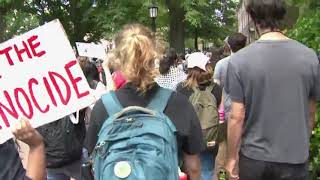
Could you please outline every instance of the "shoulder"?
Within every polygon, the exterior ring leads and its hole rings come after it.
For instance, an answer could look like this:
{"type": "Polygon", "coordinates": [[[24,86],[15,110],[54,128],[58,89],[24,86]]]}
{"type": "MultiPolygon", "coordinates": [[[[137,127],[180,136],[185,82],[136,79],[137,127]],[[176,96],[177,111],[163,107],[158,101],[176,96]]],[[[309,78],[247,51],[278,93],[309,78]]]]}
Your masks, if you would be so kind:
{"type": "Polygon", "coordinates": [[[93,107],[93,110],[98,111],[100,111],[105,110],[105,109],[102,98],[105,96],[102,96],[100,100],[99,98],[98,102],[97,100],[93,107]]]}
{"type": "Polygon", "coordinates": [[[187,87],[184,86],[185,82],[180,82],[182,83],[179,83],[176,89],[177,92],[175,93],[180,94],[177,96],[186,96],[187,98],[191,95],[192,91],[193,90],[191,90],[187,87]]]}
{"type": "Polygon", "coordinates": [[[228,57],[226,57],[218,61],[215,67],[215,70],[218,71],[222,68],[223,65],[224,67],[224,63],[225,65],[228,61],[230,57],[229,55],[228,57]]]}
{"type": "Polygon", "coordinates": [[[187,112],[191,109],[193,109],[193,107],[191,103],[189,101],[188,96],[179,92],[172,92],[172,94],[168,102],[168,105],[166,110],[169,111],[176,112],[177,114],[177,116],[179,116],[178,114],[187,112]]]}
{"type": "Polygon", "coordinates": [[[288,41],[292,47],[293,46],[298,50],[304,51],[304,52],[313,54],[314,53],[316,52],[314,50],[310,48],[306,45],[298,41],[291,39],[292,40],[288,40],[288,41]]]}
{"type": "Polygon", "coordinates": [[[308,47],[303,44],[299,43],[301,44],[301,47],[302,53],[305,58],[305,60],[309,60],[311,62],[309,63],[315,64],[313,63],[318,64],[319,64],[319,60],[317,55],[315,51],[311,48],[308,47]]]}
{"type": "MultiPolygon", "coordinates": [[[[174,91],[173,90],[171,97],[169,101],[169,103],[178,104],[182,104],[190,101],[188,99],[184,94],[180,93],[182,92],[176,91],[178,92],[174,91]]],[[[185,89],[183,86],[181,90],[185,89]]]]}
{"type": "Polygon", "coordinates": [[[193,107],[188,98],[188,97],[178,92],[173,92],[169,100],[166,108],[164,113],[173,121],[179,131],[180,130],[185,131],[190,124],[193,120],[196,115],[195,114],[193,107]]]}
{"type": "Polygon", "coordinates": [[[106,119],[107,116],[108,118],[108,114],[103,102],[102,98],[97,101],[93,107],[91,114],[91,120],[89,121],[95,121],[91,123],[97,124],[98,124],[98,125],[103,123],[106,119]]]}
{"type": "Polygon", "coordinates": [[[228,56],[220,60],[217,64],[222,64],[220,65],[227,63],[229,61],[230,57],[231,56],[228,56]]]}

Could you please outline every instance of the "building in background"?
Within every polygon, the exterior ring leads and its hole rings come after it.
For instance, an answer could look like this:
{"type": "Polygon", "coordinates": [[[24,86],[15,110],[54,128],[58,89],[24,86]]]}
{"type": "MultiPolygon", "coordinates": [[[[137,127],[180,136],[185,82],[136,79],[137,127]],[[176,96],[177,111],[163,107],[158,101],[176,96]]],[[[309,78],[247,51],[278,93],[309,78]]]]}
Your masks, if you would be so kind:
{"type": "Polygon", "coordinates": [[[249,15],[246,11],[245,6],[245,0],[241,0],[238,12],[238,31],[246,36],[247,36],[247,38],[248,44],[256,40],[258,36],[255,30],[255,28],[254,24],[251,19],[249,15]]]}
{"type": "MultiPolygon", "coordinates": [[[[255,25],[254,24],[250,18],[249,14],[246,12],[245,8],[245,4],[246,0],[240,0],[238,12],[238,31],[242,33],[247,36],[248,40],[248,43],[251,43],[257,39],[259,38],[258,34],[255,29],[255,25]]],[[[281,26],[281,30],[283,30],[286,34],[286,30],[292,28],[297,21],[299,17],[299,12],[301,7],[297,7],[289,4],[287,4],[287,13],[283,21],[281,26]]]]}

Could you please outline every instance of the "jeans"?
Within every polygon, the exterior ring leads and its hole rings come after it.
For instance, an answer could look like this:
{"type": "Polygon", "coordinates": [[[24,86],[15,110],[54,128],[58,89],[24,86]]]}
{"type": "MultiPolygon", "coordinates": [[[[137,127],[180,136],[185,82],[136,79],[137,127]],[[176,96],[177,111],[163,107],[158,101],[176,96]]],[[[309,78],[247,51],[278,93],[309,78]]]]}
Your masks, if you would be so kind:
{"type": "Polygon", "coordinates": [[[294,164],[280,163],[270,162],[255,160],[251,159],[240,154],[239,165],[239,172],[240,180],[308,180],[308,163],[298,164],[294,164]]]}
{"type": "Polygon", "coordinates": [[[218,180],[220,172],[225,172],[225,167],[227,159],[227,142],[225,139],[223,142],[219,143],[219,148],[218,153],[215,160],[214,172],[214,176],[213,180],[218,180]]]}
{"type": "Polygon", "coordinates": [[[70,180],[71,177],[77,180],[81,180],[81,160],[77,160],[72,163],[64,165],[63,167],[55,168],[47,168],[47,180],[70,180]]]}
{"type": "Polygon", "coordinates": [[[212,180],[213,175],[214,171],[214,169],[215,159],[218,152],[218,146],[216,146],[213,150],[209,151],[204,151],[200,153],[201,171],[201,180],[212,180]]]}
{"type": "Polygon", "coordinates": [[[62,173],[54,173],[48,172],[47,175],[47,180],[70,180],[71,177],[68,176],[62,173]]]}

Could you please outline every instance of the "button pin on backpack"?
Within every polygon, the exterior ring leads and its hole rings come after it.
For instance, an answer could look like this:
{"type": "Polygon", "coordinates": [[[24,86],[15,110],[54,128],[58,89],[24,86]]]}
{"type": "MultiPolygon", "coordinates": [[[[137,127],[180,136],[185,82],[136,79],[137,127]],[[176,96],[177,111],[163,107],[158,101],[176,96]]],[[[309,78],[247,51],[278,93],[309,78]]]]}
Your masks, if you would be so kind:
{"type": "Polygon", "coordinates": [[[207,147],[213,147],[217,144],[216,143],[215,141],[210,141],[212,142],[207,142],[207,147]]]}
{"type": "Polygon", "coordinates": [[[131,167],[129,163],[130,162],[124,161],[119,161],[121,162],[117,162],[114,167],[114,174],[119,178],[124,178],[128,177],[131,173],[131,167]]]}

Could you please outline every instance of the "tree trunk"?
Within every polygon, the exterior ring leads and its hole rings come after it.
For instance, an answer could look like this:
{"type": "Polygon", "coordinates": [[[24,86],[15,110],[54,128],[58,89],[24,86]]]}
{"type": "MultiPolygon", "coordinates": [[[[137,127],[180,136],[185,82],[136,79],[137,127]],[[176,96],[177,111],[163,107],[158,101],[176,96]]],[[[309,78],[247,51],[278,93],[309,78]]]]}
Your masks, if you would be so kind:
{"type": "Polygon", "coordinates": [[[166,0],[166,3],[169,10],[169,39],[170,47],[175,48],[178,53],[185,53],[185,46],[184,42],[185,38],[185,21],[184,23],[185,17],[185,13],[184,9],[182,5],[182,0],[166,0]]]}
{"type": "Polygon", "coordinates": [[[195,50],[198,50],[198,31],[199,30],[195,29],[194,40],[194,46],[195,50]]]}
{"type": "Polygon", "coordinates": [[[202,51],[205,51],[206,49],[206,45],[204,40],[202,40],[202,51]]]}
{"type": "Polygon", "coordinates": [[[5,12],[6,10],[4,8],[0,7],[0,18],[1,16],[0,21],[0,43],[4,41],[5,41],[5,37],[6,25],[4,15],[5,17],[5,12]]]}

